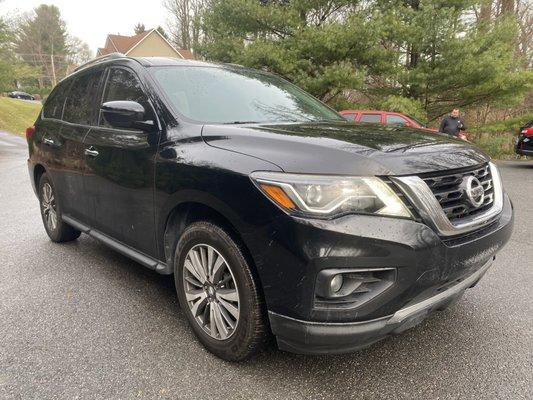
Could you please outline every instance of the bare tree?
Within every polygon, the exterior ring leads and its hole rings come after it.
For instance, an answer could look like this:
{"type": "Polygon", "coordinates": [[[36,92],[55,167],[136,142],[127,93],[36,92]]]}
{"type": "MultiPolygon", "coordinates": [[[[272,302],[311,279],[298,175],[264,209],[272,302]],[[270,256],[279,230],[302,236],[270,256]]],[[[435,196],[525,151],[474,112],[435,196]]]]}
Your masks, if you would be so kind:
{"type": "Polygon", "coordinates": [[[68,52],[67,60],[69,64],[69,69],[72,69],[72,67],[78,66],[89,61],[93,57],[93,53],[90,49],[88,44],[77,37],[73,36],[68,36],[67,40],[68,52]]]}
{"type": "Polygon", "coordinates": [[[479,16],[478,20],[485,22],[489,22],[491,18],[493,1],[491,0],[484,0],[481,4],[480,9],[479,16]]]}
{"type": "Polygon", "coordinates": [[[524,68],[533,68],[533,2],[529,0],[517,0],[516,11],[519,26],[518,49],[518,53],[524,61],[524,68]]]}
{"type": "Polygon", "coordinates": [[[163,0],[163,4],[170,14],[168,25],[168,29],[170,33],[171,39],[177,47],[185,49],[195,48],[199,43],[201,39],[201,14],[202,10],[206,4],[208,0],[163,0]]]}
{"type": "Polygon", "coordinates": [[[501,1],[500,13],[503,14],[510,14],[514,13],[515,9],[515,1],[513,0],[501,0],[500,3],[501,1]]]}

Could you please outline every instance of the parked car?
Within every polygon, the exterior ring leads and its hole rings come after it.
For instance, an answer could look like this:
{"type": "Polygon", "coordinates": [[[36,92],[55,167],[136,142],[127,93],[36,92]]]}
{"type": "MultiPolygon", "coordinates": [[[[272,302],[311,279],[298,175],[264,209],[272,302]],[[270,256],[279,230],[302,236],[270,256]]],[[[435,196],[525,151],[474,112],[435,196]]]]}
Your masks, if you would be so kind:
{"type": "Polygon", "coordinates": [[[8,92],[8,97],[12,98],[28,100],[35,100],[35,97],[27,93],[19,91],[14,91],[9,93],[8,92]]]}
{"type": "Polygon", "coordinates": [[[533,156],[533,119],[520,128],[520,130],[515,149],[517,154],[524,155],[533,156]]]}
{"type": "Polygon", "coordinates": [[[370,110],[344,110],[339,112],[346,120],[351,121],[371,123],[405,126],[415,128],[422,129],[433,132],[438,132],[437,129],[427,127],[427,126],[413,117],[405,114],[394,112],[370,110]]]}
{"type": "Polygon", "coordinates": [[[134,58],[113,55],[84,66],[58,84],[47,100],[35,126],[27,129],[29,175],[39,202],[45,230],[54,243],[75,240],[83,232],[161,274],[173,274],[181,308],[198,340],[213,353],[226,360],[242,360],[259,350],[273,333],[281,350],[315,354],[351,352],[416,325],[434,311],[444,309],[480,280],[511,235],[514,213],[497,168],[486,155],[468,143],[406,127],[393,136],[385,126],[348,123],[333,110],[290,83],[274,75],[242,67],[164,58],[134,58]]]}

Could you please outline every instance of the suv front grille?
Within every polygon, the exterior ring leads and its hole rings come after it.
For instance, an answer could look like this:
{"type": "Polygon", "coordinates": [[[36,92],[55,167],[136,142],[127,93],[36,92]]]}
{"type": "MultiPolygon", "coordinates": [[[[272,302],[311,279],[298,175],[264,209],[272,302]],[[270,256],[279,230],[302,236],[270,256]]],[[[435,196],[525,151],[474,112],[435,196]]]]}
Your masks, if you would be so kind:
{"type": "Polygon", "coordinates": [[[480,167],[466,171],[427,176],[420,176],[429,187],[440,204],[445,214],[451,222],[482,213],[491,208],[494,201],[494,191],[491,173],[488,163],[480,167]],[[465,178],[473,175],[478,179],[483,187],[485,195],[483,204],[478,207],[473,206],[466,194],[463,186],[463,182],[465,178]]]}

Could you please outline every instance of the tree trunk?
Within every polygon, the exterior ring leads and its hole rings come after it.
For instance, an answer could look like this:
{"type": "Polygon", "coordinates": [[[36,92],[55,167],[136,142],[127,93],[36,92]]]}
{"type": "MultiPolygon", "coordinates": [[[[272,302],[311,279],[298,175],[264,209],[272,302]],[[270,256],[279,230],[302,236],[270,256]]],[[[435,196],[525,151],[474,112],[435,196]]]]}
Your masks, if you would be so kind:
{"type": "Polygon", "coordinates": [[[500,11],[501,15],[514,13],[515,9],[515,1],[513,0],[501,0],[501,7],[500,11]]]}
{"type": "Polygon", "coordinates": [[[479,21],[484,22],[489,22],[491,18],[492,2],[492,0],[485,0],[481,5],[479,16],[479,21]]]}

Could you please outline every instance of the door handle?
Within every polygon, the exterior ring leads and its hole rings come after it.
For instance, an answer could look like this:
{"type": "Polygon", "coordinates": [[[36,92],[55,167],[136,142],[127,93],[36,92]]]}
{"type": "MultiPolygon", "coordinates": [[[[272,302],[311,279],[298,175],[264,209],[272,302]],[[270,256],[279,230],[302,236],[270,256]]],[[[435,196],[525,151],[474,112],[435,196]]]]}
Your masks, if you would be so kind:
{"type": "Polygon", "coordinates": [[[57,144],[54,141],[54,140],[47,138],[43,138],[43,144],[50,145],[50,146],[54,146],[57,144]]]}
{"type": "Polygon", "coordinates": [[[85,149],[84,153],[88,156],[94,157],[98,156],[99,152],[92,146],[89,146],[91,147],[85,149]]]}

